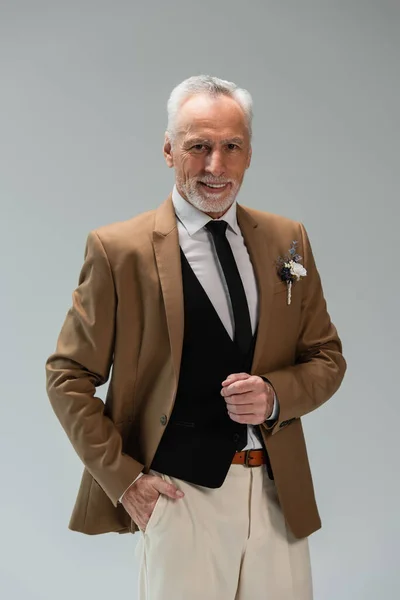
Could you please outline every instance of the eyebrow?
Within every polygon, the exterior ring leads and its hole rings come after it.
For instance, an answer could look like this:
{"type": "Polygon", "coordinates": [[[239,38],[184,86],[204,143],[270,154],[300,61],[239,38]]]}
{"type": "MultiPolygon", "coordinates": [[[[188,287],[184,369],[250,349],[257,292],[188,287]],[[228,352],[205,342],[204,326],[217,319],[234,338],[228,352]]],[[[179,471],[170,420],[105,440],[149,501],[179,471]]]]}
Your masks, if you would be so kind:
{"type": "Polygon", "coordinates": [[[244,142],[243,138],[239,137],[235,137],[231,138],[228,138],[224,140],[221,141],[222,144],[228,144],[233,143],[239,145],[243,144],[244,142]]]}
{"type": "MultiPolygon", "coordinates": [[[[191,145],[202,144],[213,145],[213,142],[210,140],[205,138],[195,137],[197,138],[188,139],[185,143],[185,145],[191,145]]],[[[244,141],[243,138],[239,137],[234,137],[232,138],[227,138],[220,141],[219,143],[223,145],[226,144],[231,144],[233,143],[239,145],[243,145],[244,141]]]]}

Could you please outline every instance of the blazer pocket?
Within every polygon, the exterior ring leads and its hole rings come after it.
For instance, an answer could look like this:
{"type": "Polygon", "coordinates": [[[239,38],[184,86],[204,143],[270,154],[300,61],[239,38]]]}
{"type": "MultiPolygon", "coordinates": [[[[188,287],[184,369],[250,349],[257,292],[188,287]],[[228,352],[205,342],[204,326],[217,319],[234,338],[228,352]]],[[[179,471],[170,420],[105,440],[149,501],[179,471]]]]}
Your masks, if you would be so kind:
{"type": "Polygon", "coordinates": [[[194,422],[182,421],[172,421],[169,423],[172,423],[177,426],[184,427],[194,428],[195,427],[195,423],[194,422]]]}

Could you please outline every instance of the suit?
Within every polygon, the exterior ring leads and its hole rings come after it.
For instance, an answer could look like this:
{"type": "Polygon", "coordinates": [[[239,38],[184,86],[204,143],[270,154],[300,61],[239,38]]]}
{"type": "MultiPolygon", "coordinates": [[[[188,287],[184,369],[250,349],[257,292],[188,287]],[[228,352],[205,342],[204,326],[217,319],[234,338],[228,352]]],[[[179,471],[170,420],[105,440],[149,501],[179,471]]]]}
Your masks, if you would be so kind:
{"type": "MultiPolygon", "coordinates": [[[[67,315],[58,340],[56,351],[48,359],[46,365],[48,395],[54,410],[85,467],[69,527],[88,534],[137,531],[137,526],[118,502],[118,498],[141,471],[147,472],[156,453],[173,408],[179,374],[183,335],[183,301],[179,246],[175,214],[170,196],[161,206],[127,221],[99,228],[89,234],[79,284],[73,295],[73,304],[67,315]],[[112,373],[105,405],[95,395],[95,388],[108,380],[112,365],[112,373]]],[[[279,418],[273,426],[261,425],[260,430],[271,463],[280,504],[288,526],[297,538],[304,537],[321,527],[300,418],[328,400],[339,388],[346,369],[340,339],[327,311],[320,280],[306,232],[302,224],[285,218],[237,205],[237,218],[252,260],[260,292],[258,330],[251,373],[264,376],[272,383],[280,404],[279,418]],[[293,239],[299,241],[298,248],[308,275],[293,286],[291,305],[287,305],[286,286],[278,277],[274,263],[278,256],[285,255],[293,239]]]]}

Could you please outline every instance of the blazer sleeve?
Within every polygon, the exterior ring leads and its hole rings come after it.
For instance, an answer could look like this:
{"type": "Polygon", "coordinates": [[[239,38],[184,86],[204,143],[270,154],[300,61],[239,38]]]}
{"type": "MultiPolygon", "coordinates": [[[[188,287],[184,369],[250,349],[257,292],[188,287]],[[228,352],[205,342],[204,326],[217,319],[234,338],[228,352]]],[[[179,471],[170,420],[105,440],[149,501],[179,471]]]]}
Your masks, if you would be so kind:
{"type": "Polygon", "coordinates": [[[295,364],[262,374],[270,382],[276,393],[279,403],[279,415],[277,420],[274,424],[264,423],[262,426],[274,434],[297,418],[301,417],[320,406],[334,394],[340,386],[347,367],[342,351],[342,343],[328,313],[320,278],[315,262],[309,239],[304,226],[300,223],[303,253],[303,264],[307,271],[307,275],[301,282],[303,289],[300,326],[296,346],[296,357],[295,364]]]}
{"type": "Polygon", "coordinates": [[[108,380],[113,358],[117,299],[111,267],[104,248],[96,232],[92,231],[87,238],[84,260],[77,289],[73,293],[73,303],[68,312],[58,338],[56,350],[46,361],[46,388],[53,409],[75,450],[87,469],[116,506],[121,495],[143,469],[143,465],[122,451],[122,438],[111,419],[104,414],[105,403],[95,395],[96,388],[108,380]]]}

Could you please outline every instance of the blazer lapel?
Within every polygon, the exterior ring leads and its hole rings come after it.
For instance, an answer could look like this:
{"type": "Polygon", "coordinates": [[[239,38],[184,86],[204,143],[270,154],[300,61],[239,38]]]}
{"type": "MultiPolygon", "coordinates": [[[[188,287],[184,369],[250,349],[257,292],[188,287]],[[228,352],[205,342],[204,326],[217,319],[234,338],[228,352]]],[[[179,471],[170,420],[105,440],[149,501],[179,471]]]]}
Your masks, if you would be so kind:
{"type": "Polygon", "coordinates": [[[237,218],[254,270],[257,282],[259,295],[259,317],[256,342],[252,365],[251,374],[258,374],[260,371],[262,358],[268,355],[267,351],[271,343],[271,339],[268,335],[269,328],[268,328],[273,297],[274,277],[275,271],[273,258],[269,246],[266,232],[245,208],[238,204],[237,207],[237,218]]]}
{"type": "Polygon", "coordinates": [[[155,226],[153,232],[153,245],[164,302],[176,383],[178,385],[184,331],[184,316],[183,293],[179,240],[175,211],[172,201],[172,193],[155,212],[155,226]]]}

